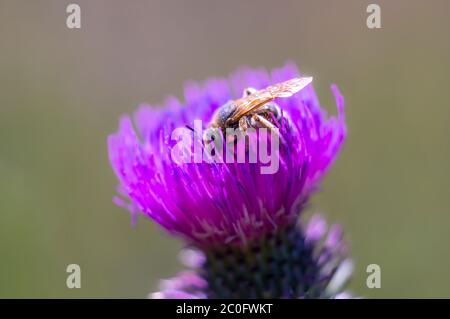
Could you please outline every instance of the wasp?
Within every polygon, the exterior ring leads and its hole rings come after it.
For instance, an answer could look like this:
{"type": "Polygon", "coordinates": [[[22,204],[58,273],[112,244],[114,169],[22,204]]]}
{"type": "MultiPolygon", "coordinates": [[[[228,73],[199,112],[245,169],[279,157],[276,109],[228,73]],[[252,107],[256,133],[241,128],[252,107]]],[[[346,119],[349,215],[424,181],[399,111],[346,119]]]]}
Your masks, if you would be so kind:
{"type": "Polygon", "coordinates": [[[283,115],[279,106],[273,101],[278,98],[286,98],[291,96],[300,91],[313,81],[312,77],[301,77],[292,79],[272,85],[260,90],[252,88],[245,88],[243,95],[240,99],[230,101],[225,104],[216,110],[209,125],[209,128],[216,129],[221,129],[224,134],[227,128],[239,129],[244,132],[249,128],[266,128],[273,132],[278,127],[283,115]]]}

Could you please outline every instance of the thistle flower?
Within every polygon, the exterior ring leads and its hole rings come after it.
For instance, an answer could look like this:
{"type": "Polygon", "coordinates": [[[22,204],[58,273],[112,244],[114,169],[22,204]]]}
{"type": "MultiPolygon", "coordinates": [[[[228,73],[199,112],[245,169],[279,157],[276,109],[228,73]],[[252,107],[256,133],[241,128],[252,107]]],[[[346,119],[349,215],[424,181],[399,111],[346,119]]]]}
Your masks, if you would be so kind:
{"type": "MultiPolygon", "coordinates": [[[[194,127],[194,120],[202,120],[204,130],[217,109],[231,100],[239,98],[247,87],[259,89],[300,76],[295,65],[290,63],[269,73],[264,70],[240,69],[227,79],[211,79],[202,84],[190,83],[185,88],[185,102],[181,103],[174,97],[169,97],[162,107],[141,106],[134,116],[134,125],[129,116],[121,117],[119,131],[108,138],[110,161],[120,182],[115,203],[129,209],[134,219],[140,213],[154,220],[170,233],[183,237],[191,250],[184,252],[184,260],[191,269],[161,283],[161,291],[151,296],[159,298],[280,298],[313,298],[344,297],[340,293],[351,272],[351,261],[346,259],[347,249],[342,240],[342,232],[339,226],[332,226],[328,231],[322,215],[314,215],[305,227],[300,219],[301,212],[340,150],[346,135],[343,98],[336,86],[332,86],[338,110],[338,117],[328,117],[320,105],[311,84],[294,96],[276,101],[282,112],[283,121],[277,125],[283,142],[277,154],[279,161],[278,170],[272,174],[261,174],[261,163],[225,163],[198,161],[180,164],[172,159],[172,152],[176,146],[171,133],[179,127],[194,127]]],[[[204,147],[199,136],[194,134],[194,139],[204,147]]]]}

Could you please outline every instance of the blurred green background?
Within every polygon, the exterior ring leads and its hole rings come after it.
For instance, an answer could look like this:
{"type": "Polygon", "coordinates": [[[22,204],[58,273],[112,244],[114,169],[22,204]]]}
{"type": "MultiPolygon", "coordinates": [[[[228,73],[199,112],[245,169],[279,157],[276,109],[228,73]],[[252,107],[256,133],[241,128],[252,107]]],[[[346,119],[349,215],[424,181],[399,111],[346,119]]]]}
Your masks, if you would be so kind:
{"type": "Polygon", "coordinates": [[[322,211],[329,220],[342,222],[356,263],[356,271],[351,287],[355,294],[371,298],[390,297],[450,297],[450,87],[450,1],[374,1],[381,6],[382,29],[370,31],[366,26],[366,7],[371,1],[249,1],[72,1],[81,5],[82,29],[72,31],[65,26],[67,1],[1,1],[0,5],[0,297],[135,297],[140,298],[155,290],[158,280],[172,275],[181,268],[176,254],[182,243],[167,235],[150,221],[141,217],[135,230],[131,227],[128,213],[111,202],[117,182],[107,159],[106,136],[116,130],[120,114],[133,112],[140,102],[158,103],[168,94],[182,95],[182,84],[189,79],[202,80],[210,76],[226,75],[241,65],[276,67],[291,59],[298,63],[303,71],[315,77],[315,86],[323,105],[331,112],[336,112],[329,85],[336,82],[345,96],[349,134],[344,150],[322,186],[324,191],[314,197],[312,210],[322,211]],[[365,284],[367,264],[380,264],[382,272],[382,289],[368,289],[365,284]],[[66,265],[78,263],[82,270],[82,289],[66,288],[66,265]]]}

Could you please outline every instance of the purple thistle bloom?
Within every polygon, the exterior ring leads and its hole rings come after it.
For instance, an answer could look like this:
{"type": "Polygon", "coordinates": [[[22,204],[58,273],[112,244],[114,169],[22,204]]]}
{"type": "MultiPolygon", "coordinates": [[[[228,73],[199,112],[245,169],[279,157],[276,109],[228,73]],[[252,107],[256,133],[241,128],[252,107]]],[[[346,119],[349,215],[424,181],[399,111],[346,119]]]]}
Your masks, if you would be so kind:
{"type": "Polygon", "coordinates": [[[169,97],[162,107],[141,106],[132,120],[127,115],[121,118],[119,131],[108,138],[109,156],[114,170],[120,181],[116,203],[129,209],[133,217],[139,212],[151,218],[172,234],[181,235],[189,245],[196,247],[199,251],[193,254],[198,261],[188,265],[194,270],[164,282],[159,293],[153,296],[170,298],[219,297],[336,297],[342,284],[335,278],[342,266],[351,267],[343,261],[346,251],[340,228],[334,225],[327,234],[326,222],[318,214],[311,219],[308,227],[297,226],[298,217],[307,201],[336,157],[346,136],[346,131],[343,98],[336,86],[332,86],[338,110],[338,117],[328,117],[320,106],[312,84],[290,98],[275,100],[282,111],[283,120],[278,127],[283,141],[279,151],[279,169],[273,174],[260,174],[261,163],[175,163],[170,154],[176,143],[171,138],[172,131],[180,127],[193,127],[194,120],[202,120],[204,130],[210,122],[214,111],[229,101],[240,97],[243,90],[249,87],[259,89],[299,76],[296,66],[291,63],[270,73],[262,69],[254,70],[246,68],[239,70],[226,79],[210,79],[203,84],[189,83],[185,89],[185,102],[181,103],[174,97],[169,97]]]}

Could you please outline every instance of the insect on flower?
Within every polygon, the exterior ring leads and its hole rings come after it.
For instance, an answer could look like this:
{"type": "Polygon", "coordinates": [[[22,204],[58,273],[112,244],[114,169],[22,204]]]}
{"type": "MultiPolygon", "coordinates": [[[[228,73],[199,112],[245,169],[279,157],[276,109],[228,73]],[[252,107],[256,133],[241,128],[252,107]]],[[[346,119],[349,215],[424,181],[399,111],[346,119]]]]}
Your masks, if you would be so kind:
{"type": "Polygon", "coordinates": [[[332,86],[338,112],[336,116],[328,116],[320,104],[309,77],[303,77],[292,62],[271,72],[242,68],[226,78],[214,78],[202,84],[191,84],[185,88],[185,102],[171,97],[162,109],[143,105],[133,118],[125,116],[120,119],[119,131],[108,137],[109,157],[120,184],[116,203],[127,208],[135,217],[138,213],[152,219],[172,235],[182,237],[192,250],[184,259],[189,269],[170,279],[164,280],[153,298],[345,298],[345,285],[350,277],[352,266],[341,228],[333,224],[329,229],[323,217],[315,214],[306,225],[303,216],[305,207],[338,155],[346,137],[344,100],[336,85],[332,86]],[[258,152],[262,141],[273,147],[281,137],[282,146],[274,152],[280,165],[273,174],[263,174],[260,169],[266,163],[247,161],[230,163],[201,161],[182,165],[172,160],[173,141],[168,138],[174,128],[191,126],[198,120],[209,125],[208,130],[199,125],[196,142],[203,138],[204,145],[193,143],[210,154],[226,141],[227,151],[246,150],[255,145],[258,152]],[[236,130],[233,134],[215,135],[232,130],[236,130]],[[259,91],[247,87],[264,88],[259,91]],[[275,134],[265,135],[264,130],[275,134]],[[229,137],[236,141],[232,146],[229,137]],[[242,131],[244,139],[238,140],[242,131]],[[243,97],[235,99],[243,91],[243,97]],[[250,143],[254,137],[257,143],[250,143]]]}
{"type": "Polygon", "coordinates": [[[244,90],[242,98],[228,102],[217,110],[213,115],[209,127],[213,129],[221,129],[223,133],[229,128],[238,129],[244,132],[250,127],[255,128],[259,128],[263,127],[273,131],[277,127],[281,120],[282,114],[278,105],[273,101],[277,98],[286,98],[291,96],[300,91],[313,81],[313,77],[299,77],[269,86],[263,89],[259,90],[252,88],[248,88],[244,90]]]}

